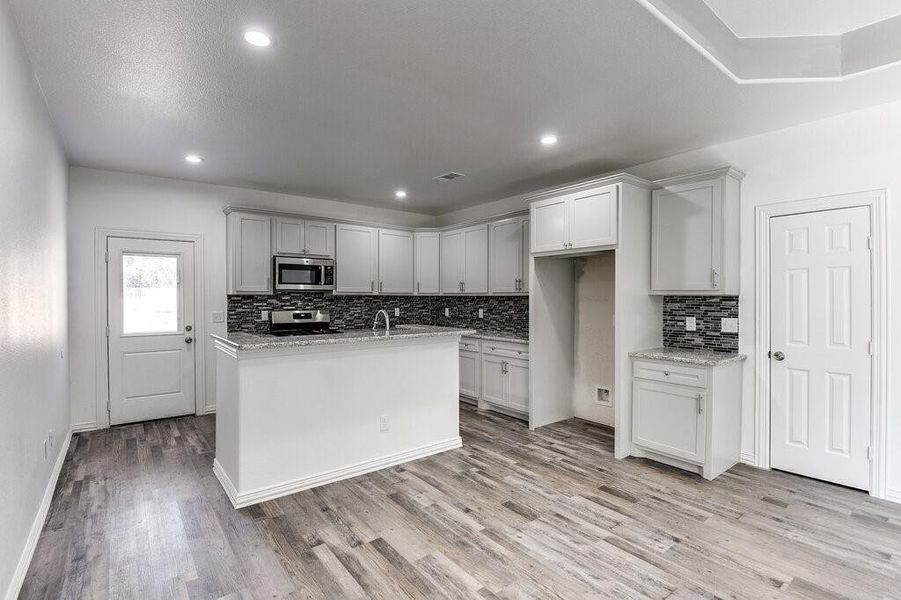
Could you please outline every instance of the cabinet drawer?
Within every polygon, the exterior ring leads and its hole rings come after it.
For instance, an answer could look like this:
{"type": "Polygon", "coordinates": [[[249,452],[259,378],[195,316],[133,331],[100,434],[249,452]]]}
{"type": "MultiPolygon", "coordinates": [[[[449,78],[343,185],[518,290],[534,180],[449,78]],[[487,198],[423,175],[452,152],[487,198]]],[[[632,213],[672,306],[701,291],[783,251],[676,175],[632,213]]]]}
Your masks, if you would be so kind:
{"type": "Polygon", "coordinates": [[[479,344],[479,340],[476,340],[468,338],[462,338],[459,344],[459,349],[462,351],[470,351],[479,352],[480,347],[479,344]]]}
{"type": "Polygon", "coordinates": [[[506,342],[486,341],[482,341],[482,350],[484,354],[502,357],[511,358],[528,359],[529,352],[529,348],[527,344],[521,344],[506,342]]]}
{"type": "Polygon", "coordinates": [[[658,381],[695,387],[706,388],[708,384],[707,368],[701,367],[695,367],[670,363],[664,363],[636,360],[633,365],[633,377],[647,380],[658,381]]]}

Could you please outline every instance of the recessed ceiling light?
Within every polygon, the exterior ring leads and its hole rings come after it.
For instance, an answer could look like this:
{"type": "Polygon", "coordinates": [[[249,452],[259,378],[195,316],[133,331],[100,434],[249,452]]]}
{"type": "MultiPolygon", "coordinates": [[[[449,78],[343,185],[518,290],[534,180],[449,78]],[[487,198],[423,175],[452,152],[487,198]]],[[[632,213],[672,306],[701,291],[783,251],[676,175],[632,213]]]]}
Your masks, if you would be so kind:
{"type": "Polygon", "coordinates": [[[191,164],[199,164],[203,162],[203,158],[197,154],[189,154],[185,156],[185,161],[191,164]]]}
{"type": "Polygon", "coordinates": [[[407,197],[407,193],[404,189],[400,189],[395,192],[395,197],[398,199],[404,199],[407,197]]]}
{"type": "Polygon", "coordinates": [[[558,140],[557,136],[553,134],[544,134],[540,139],[540,143],[545,146],[552,146],[556,144],[558,140]]]}
{"type": "Polygon", "coordinates": [[[253,30],[249,30],[244,33],[245,42],[257,47],[267,47],[271,45],[271,40],[269,36],[261,31],[253,30]]]}

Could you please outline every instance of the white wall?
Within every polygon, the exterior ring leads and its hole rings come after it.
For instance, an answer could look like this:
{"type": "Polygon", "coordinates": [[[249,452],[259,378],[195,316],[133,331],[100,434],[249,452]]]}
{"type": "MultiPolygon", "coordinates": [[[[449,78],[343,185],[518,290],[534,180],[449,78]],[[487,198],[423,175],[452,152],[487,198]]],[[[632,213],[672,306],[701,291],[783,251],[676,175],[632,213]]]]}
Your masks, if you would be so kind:
{"type": "Polygon", "coordinates": [[[614,333],[615,285],[615,252],[610,251],[575,260],[575,348],[573,402],[575,416],[594,422],[614,426],[614,410],[612,404],[615,391],[614,383],[615,363],[614,333]],[[611,406],[605,406],[595,403],[597,385],[610,388],[611,406]]]}
{"type": "Polygon", "coordinates": [[[95,349],[96,343],[94,294],[95,286],[95,229],[105,228],[165,233],[202,235],[204,244],[205,360],[205,407],[215,403],[214,355],[208,333],[225,333],[225,324],[212,324],[212,311],[226,311],[226,217],[221,210],[228,205],[265,208],[327,218],[367,221],[398,226],[432,226],[436,220],[432,216],[320,199],[162,178],[74,167],[69,170],[69,313],[72,357],[70,383],[72,422],[78,429],[94,427],[98,421],[95,349]]]}
{"type": "Polygon", "coordinates": [[[42,524],[39,511],[69,427],[69,405],[67,391],[66,252],[66,165],[5,0],[0,0],[0,197],[0,482],[0,597],[14,598],[34,539],[42,524]],[[44,458],[43,442],[52,428],[54,434],[53,447],[44,458]]]}
{"type": "MultiPolygon", "coordinates": [[[[896,207],[901,190],[901,103],[893,103],[791,128],[714,146],[641,165],[629,171],[641,177],[652,179],[729,164],[747,172],[742,184],[741,237],[740,350],[750,356],[744,368],[742,450],[747,453],[755,452],[754,418],[755,270],[754,212],[757,205],[878,189],[888,190],[888,215],[890,294],[893,299],[901,299],[901,278],[895,265],[901,253],[901,211],[896,207]]],[[[901,501],[901,376],[894,376],[889,384],[889,490],[901,501]]],[[[901,318],[894,318],[889,311],[890,347],[896,351],[890,358],[896,365],[901,357],[901,318]]]]}

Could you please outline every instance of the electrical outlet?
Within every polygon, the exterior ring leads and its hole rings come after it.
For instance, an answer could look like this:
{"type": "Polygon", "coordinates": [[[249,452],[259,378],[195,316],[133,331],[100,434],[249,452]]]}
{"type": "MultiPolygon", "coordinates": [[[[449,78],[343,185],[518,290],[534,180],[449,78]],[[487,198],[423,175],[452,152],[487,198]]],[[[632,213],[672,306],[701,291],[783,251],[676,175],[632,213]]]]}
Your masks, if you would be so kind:
{"type": "Polygon", "coordinates": [[[213,323],[224,323],[225,321],[225,313],[222,311],[216,311],[212,313],[212,319],[213,323]]]}
{"type": "Polygon", "coordinates": [[[738,318],[721,318],[721,332],[726,333],[738,333],[738,318]]]}
{"type": "Polygon", "coordinates": [[[394,315],[395,317],[399,317],[400,315],[400,309],[399,307],[395,307],[394,311],[394,315]]]}
{"type": "Polygon", "coordinates": [[[381,415],[379,418],[379,430],[382,432],[389,431],[390,427],[389,415],[381,415]]]}
{"type": "Polygon", "coordinates": [[[484,309],[480,308],[478,310],[478,317],[479,319],[483,319],[484,317],[484,309]]]}
{"type": "Polygon", "coordinates": [[[685,327],[686,331],[696,331],[697,329],[696,317],[685,317],[685,327]]]}
{"type": "Polygon", "coordinates": [[[444,309],[444,315],[445,317],[449,317],[450,315],[450,309],[446,307],[444,309]]]}
{"type": "Polygon", "coordinates": [[[261,310],[260,317],[260,321],[265,321],[269,320],[270,312],[271,311],[265,310],[261,310]]]}

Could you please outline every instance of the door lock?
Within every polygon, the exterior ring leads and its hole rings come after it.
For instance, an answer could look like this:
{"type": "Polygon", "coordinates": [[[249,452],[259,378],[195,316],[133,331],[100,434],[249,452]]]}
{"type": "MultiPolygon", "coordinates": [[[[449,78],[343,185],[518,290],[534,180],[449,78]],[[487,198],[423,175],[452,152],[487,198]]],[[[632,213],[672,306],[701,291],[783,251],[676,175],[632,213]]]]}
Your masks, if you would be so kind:
{"type": "Polygon", "coordinates": [[[185,339],[185,343],[189,344],[193,343],[194,340],[193,337],[186,337],[185,339]]]}
{"type": "Polygon", "coordinates": [[[777,351],[772,353],[772,358],[776,360],[777,361],[783,361],[785,357],[784,353],[780,351],[777,351]]]}
{"type": "Polygon", "coordinates": [[[192,331],[193,329],[192,325],[186,325],[185,327],[185,331],[188,332],[192,331]]]}

